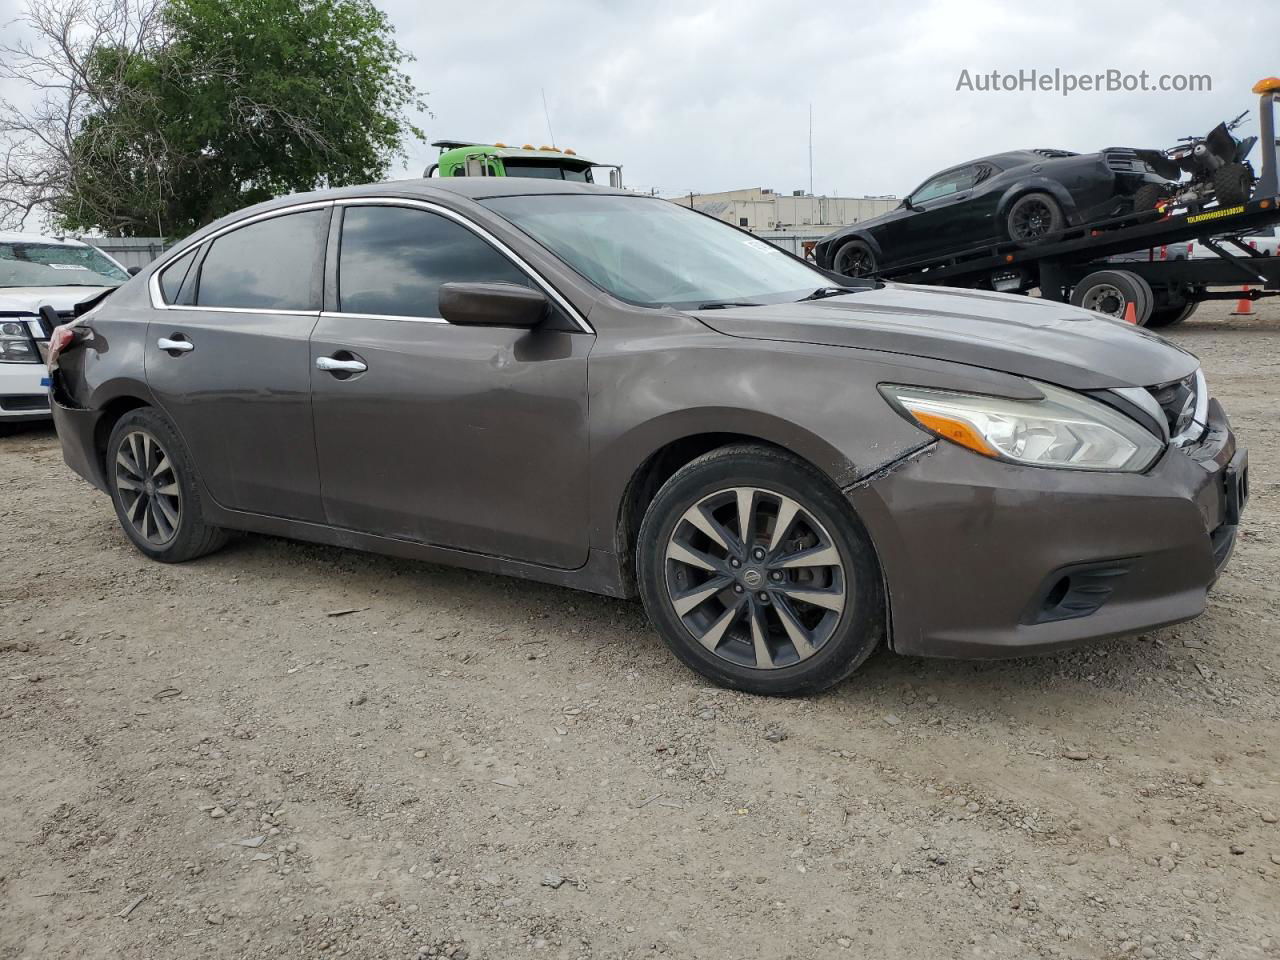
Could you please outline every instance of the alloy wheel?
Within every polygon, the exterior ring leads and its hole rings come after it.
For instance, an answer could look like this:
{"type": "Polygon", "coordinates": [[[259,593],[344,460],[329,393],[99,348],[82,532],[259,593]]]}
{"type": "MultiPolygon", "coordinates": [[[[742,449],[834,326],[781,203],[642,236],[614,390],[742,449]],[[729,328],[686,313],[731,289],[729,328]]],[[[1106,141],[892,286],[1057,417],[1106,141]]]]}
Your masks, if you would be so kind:
{"type": "Polygon", "coordinates": [[[183,506],[181,490],[172,458],[157,439],[150,433],[142,430],[132,430],[122,437],[115,456],[115,480],[125,517],[136,534],[153,546],[163,546],[175,539],[181,522],[183,506]]]}
{"type": "Polygon", "coordinates": [[[719,657],[742,666],[773,670],[790,666],[814,656],[830,638],[851,604],[842,555],[824,525],[796,499],[761,487],[733,487],[707,495],[686,510],[672,529],[665,551],[666,589],[674,612],[694,640],[719,657]]]}
{"type": "Polygon", "coordinates": [[[846,248],[838,253],[835,265],[835,272],[854,278],[859,278],[871,275],[875,268],[874,259],[868,251],[860,247],[855,247],[851,249],[846,248]]]}
{"type": "Polygon", "coordinates": [[[1014,240],[1035,240],[1046,236],[1053,222],[1053,211],[1045,201],[1031,199],[1020,204],[1013,219],[1012,230],[1014,240]]]}
{"type": "Polygon", "coordinates": [[[1115,317],[1123,317],[1127,301],[1125,295],[1114,285],[1103,283],[1090,288],[1081,301],[1081,306],[1085,309],[1115,317]]]}

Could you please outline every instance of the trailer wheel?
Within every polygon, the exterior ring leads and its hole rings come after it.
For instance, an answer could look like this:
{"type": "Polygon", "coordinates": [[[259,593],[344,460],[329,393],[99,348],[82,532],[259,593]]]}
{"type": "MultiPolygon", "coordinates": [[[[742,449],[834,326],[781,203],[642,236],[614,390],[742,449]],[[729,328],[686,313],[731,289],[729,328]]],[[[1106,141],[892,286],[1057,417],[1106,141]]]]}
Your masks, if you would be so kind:
{"type": "Polygon", "coordinates": [[[1060,205],[1050,194],[1043,192],[1031,192],[1017,199],[1010,208],[1006,217],[1006,227],[1010,239],[1023,245],[1030,245],[1055,239],[1065,225],[1065,218],[1060,205]]]}
{"type": "Polygon", "coordinates": [[[1133,195],[1134,211],[1139,213],[1156,209],[1157,205],[1166,197],[1166,190],[1159,184],[1150,183],[1142,185],[1133,195]]]}
{"type": "Polygon", "coordinates": [[[875,273],[877,265],[875,255],[869,244],[860,240],[851,240],[838,249],[833,259],[833,268],[837,273],[854,278],[871,276],[875,273]]]}
{"type": "Polygon", "coordinates": [[[1166,328],[1174,326],[1182,322],[1188,318],[1195,312],[1199,305],[1198,300],[1154,309],[1145,325],[1150,328],[1166,328]]]}
{"type": "Polygon", "coordinates": [[[1252,171],[1245,163],[1230,163],[1223,166],[1214,172],[1213,177],[1214,190],[1220,207],[1242,204],[1248,201],[1251,191],[1253,180],[1252,171]]]}
{"type": "Polygon", "coordinates": [[[1072,305],[1124,320],[1129,304],[1133,305],[1136,324],[1144,327],[1151,315],[1154,296],[1148,282],[1137,274],[1129,271],[1107,271],[1093,272],[1081,280],[1072,291],[1070,301],[1072,305]]]}

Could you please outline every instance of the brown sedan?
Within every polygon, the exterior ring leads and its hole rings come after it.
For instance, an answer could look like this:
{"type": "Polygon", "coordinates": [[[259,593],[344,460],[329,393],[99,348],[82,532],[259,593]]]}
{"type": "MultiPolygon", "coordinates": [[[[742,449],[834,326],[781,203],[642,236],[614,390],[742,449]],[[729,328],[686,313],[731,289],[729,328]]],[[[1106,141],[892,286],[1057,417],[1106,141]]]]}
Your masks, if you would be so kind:
{"type": "Polygon", "coordinates": [[[67,463],[111,497],[124,532],[144,555],[166,562],[190,560],[219,547],[230,530],[254,531],[511,574],[625,598],[639,594],[662,637],[683,661],[715,682],[763,693],[811,693],[845,678],[883,642],[899,653],[968,657],[1024,654],[1194,617],[1231,550],[1246,489],[1246,461],[1193,356],[1151,334],[1065,306],[1021,297],[838,279],[733,228],[665,201],[582,184],[462,178],[385,184],[291,197],[246,210],[202,230],[54,335],[51,352],[53,410],[67,463]]]}

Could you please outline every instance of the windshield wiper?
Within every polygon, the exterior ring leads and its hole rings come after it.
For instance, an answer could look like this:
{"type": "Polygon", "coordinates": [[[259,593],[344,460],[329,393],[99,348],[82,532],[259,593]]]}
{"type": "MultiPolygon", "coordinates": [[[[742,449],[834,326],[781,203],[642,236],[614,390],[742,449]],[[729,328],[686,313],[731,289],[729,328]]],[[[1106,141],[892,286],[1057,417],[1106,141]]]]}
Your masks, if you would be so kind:
{"type": "Polygon", "coordinates": [[[748,302],[724,300],[725,301],[710,301],[699,304],[695,309],[702,310],[719,309],[737,307],[750,307],[761,306],[762,304],[755,302],[748,302]]]}
{"type": "Polygon", "coordinates": [[[866,288],[859,287],[850,287],[827,286],[821,287],[795,302],[802,302],[822,299],[852,293],[860,292],[866,288]]]}

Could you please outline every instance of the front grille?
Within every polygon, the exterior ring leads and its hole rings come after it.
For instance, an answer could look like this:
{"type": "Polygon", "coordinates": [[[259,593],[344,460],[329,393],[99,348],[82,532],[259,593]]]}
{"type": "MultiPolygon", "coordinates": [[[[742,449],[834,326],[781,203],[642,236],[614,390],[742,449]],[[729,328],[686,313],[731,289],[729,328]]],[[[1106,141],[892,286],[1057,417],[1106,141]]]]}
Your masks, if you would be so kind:
{"type": "Polygon", "coordinates": [[[1177,438],[1193,425],[1197,403],[1197,379],[1194,373],[1178,381],[1148,388],[1148,391],[1157,402],[1165,416],[1171,438],[1177,438]]]}

